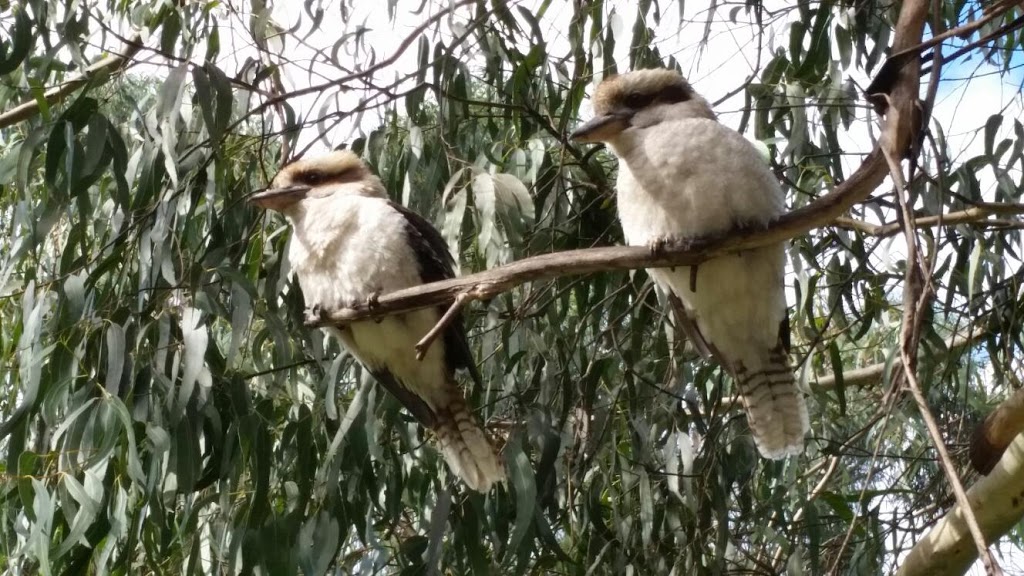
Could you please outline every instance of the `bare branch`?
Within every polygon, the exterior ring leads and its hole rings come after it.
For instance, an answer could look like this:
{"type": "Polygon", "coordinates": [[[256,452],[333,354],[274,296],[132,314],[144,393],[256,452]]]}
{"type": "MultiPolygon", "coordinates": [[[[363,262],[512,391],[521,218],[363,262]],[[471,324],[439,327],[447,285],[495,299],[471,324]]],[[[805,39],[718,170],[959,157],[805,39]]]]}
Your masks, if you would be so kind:
{"type": "Polygon", "coordinates": [[[972,439],[970,450],[970,457],[973,465],[981,473],[988,474],[1003,455],[1007,447],[1017,435],[1024,431],[1024,389],[1017,391],[1006,399],[992,412],[988,415],[982,424],[978,426],[972,439]]]}
{"type": "Polygon", "coordinates": [[[915,220],[907,199],[907,189],[896,154],[897,150],[885,143],[883,149],[895,187],[903,218],[903,225],[907,248],[907,265],[903,289],[904,305],[900,339],[900,356],[903,362],[903,378],[918,407],[932,441],[938,454],[938,458],[962,512],[974,544],[989,576],[1001,576],[1002,570],[991,554],[957,471],[950,457],[940,430],[927,402],[917,378],[917,354],[925,310],[930,305],[932,293],[931,279],[924,257],[920,254],[915,220]]]}
{"type": "Polygon", "coordinates": [[[417,360],[422,360],[425,356],[431,344],[444,329],[448,326],[461,310],[465,304],[473,298],[471,293],[460,293],[445,313],[436,324],[415,346],[417,360]]]}
{"type": "Polygon", "coordinates": [[[547,280],[563,276],[595,273],[604,271],[694,265],[721,255],[784,241],[828,224],[855,204],[866,198],[883,181],[886,171],[885,160],[877,148],[869,154],[855,173],[832,192],[773,221],[767,228],[734,230],[722,235],[695,239],[683,247],[667,247],[663,252],[653,253],[646,247],[620,246],[566,251],[535,256],[475,274],[417,286],[382,295],[372,311],[365,304],[355,308],[336,310],[324,313],[330,324],[340,325],[382,314],[394,314],[433,306],[446,305],[461,293],[473,293],[475,299],[488,299],[526,282],[547,280]]]}
{"type": "Polygon", "coordinates": [[[319,93],[334,88],[343,88],[348,84],[354,81],[371,76],[378,71],[394,64],[419,37],[444,17],[452,14],[458,9],[475,3],[477,0],[464,0],[453,4],[428,18],[418,26],[402,40],[394,52],[386,58],[362,70],[324,83],[299,89],[270,98],[247,112],[229,126],[227,132],[231,131],[250,117],[263,111],[276,106],[290,99],[309,94],[319,93]]]}
{"type": "MultiPolygon", "coordinates": [[[[947,39],[957,36],[967,38],[975,31],[994,19],[1001,16],[1015,6],[1019,5],[1019,0],[1003,0],[989,7],[983,17],[958,27],[950,29],[935,35],[916,45],[902,49],[890,55],[889,59],[897,59],[912,54],[917,54],[937,45],[947,39]]],[[[992,40],[990,36],[985,40],[992,40]]]]}
{"type": "MultiPolygon", "coordinates": [[[[843,378],[844,386],[864,387],[876,384],[883,380],[887,366],[894,371],[902,369],[902,360],[897,359],[891,364],[882,362],[843,372],[843,378]]],[[[958,353],[965,348],[972,346],[991,332],[987,328],[979,327],[965,335],[955,336],[946,341],[949,356],[958,353]]],[[[835,374],[829,374],[816,379],[812,384],[813,388],[828,389],[835,387],[836,381],[835,374]]]]}
{"type": "MultiPolygon", "coordinates": [[[[56,87],[47,90],[42,97],[48,105],[52,105],[60,101],[93,79],[103,75],[110,75],[118,72],[127,67],[131,59],[141,49],[141,39],[140,35],[135,35],[127,42],[121,54],[105,56],[90,66],[81,74],[56,87]]],[[[27,119],[38,113],[40,106],[39,99],[32,99],[0,114],[0,129],[8,127],[27,119]]]]}
{"type": "MultiPolygon", "coordinates": [[[[945,214],[915,217],[915,226],[931,227],[948,226],[985,221],[989,216],[998,215],[1015,215],[1024,214],[1024,204],[1016,203],[982,203],[964,210],[945,214]]],[[[872,236],[881,237],[895,236],[901,232],[901,224],[897,222],[882,224],[874,224],[845,217],[839,217],[833,222],[838,227],[858,231],[872,236]]],[[[1001,224],[1005,221],[992,221],[1001,224]]]]}

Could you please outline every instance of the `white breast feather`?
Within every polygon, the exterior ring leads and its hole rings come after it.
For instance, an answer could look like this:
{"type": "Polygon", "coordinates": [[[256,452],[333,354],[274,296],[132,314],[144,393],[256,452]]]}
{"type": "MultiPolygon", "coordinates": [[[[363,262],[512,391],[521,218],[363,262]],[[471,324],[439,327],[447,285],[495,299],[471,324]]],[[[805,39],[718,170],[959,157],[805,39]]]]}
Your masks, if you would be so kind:
{"type": "MultiPolygon", "coordinates": [[[[301,285],[307,307],[318,305],[327,310],[365,303],[370,296],[421,284],[417,258],[408,242],[406,218],[383,199],[363,196],[335,194],[322,199],[306,199],[299,210],[289,215],[294,231],[289,252],[289,258],[301,285]]],[[[348,325],[353,344],[349,351],[370,368],[385,366],[396,378],[410,386],[421,382],[443,384],[412,390],[434,408],[448,400],[434,395],[445,391],[448,379],[444,361],[444,344],[441,339],[434,343],[422,361],[415,359],[415,345],[439,320],[436,309],[425,309],[403,314],[384,317],[380,322],[368,320],[348,325]]]]}
{"type": "MultiPolygon", "coordinates": [[[[619,163],[618,190],[619,213],[627,243],[646,246],[654,240],[688,238],[726,231],[738,224],[762,224],[782,213],[785,205],[781,188],[752,145],[739,134],[714,121],[703,119],[668,121],[644,130],[627,131],[613,149],[623,161],[619,163]]],[[[690,268],[651,270],[652,275],[678,295],[694,314],[703,336],[731,361],[758,366],[768,352],[777,346],[779,325],[785,314],[783,245],[779,244],[702,263],[698,268],[696,291],[690,291],[690,268]]]]}

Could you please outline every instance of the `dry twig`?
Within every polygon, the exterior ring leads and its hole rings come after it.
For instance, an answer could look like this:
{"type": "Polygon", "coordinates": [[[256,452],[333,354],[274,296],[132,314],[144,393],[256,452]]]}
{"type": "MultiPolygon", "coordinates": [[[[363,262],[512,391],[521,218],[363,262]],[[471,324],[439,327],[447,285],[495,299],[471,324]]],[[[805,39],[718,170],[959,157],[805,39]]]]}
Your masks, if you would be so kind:
{"type": "Polygon", "coordinates": [[[422,361],[430,346],[437,337],[452,321],[466,304],[473,298],[470,292],[465,292],[457,295],[451,305],[437,323],[415,346],[417,360],[422,361]]]}
{"type": "Polygon", "coordinates": [[[890,169],[902,213],[907,248],[906,273],[903,290],[904,296],[904,307],[901,334],[900,356],[903,363],[903,377],[920,411],[926,427],[938,453],[940,463],[950,484],[986,571],[991,576],[998,576],[1002,574],[1000,566],[992,556],[966,493],[946,448],[941,432],[924,396],[916,376],[917,352],[924,313],[931,300],[931,289],[930,278],[925,276],[927,266],[918,252],[917,237],[913,214],[907,202],[905,184],[900,166],[891,152],[883,147],[890,169]]]}

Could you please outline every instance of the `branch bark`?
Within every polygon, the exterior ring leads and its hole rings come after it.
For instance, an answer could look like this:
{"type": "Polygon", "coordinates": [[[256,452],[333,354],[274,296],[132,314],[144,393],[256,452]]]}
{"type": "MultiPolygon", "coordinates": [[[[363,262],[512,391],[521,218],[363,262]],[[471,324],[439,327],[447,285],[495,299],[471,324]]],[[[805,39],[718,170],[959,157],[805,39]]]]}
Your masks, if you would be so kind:
{"type": "MultiPolygon", "coordinates": [[[[121,54],[115,55],[109,55],[99,60],[90,66],[81,74],[57,86],[46,91],[42,97],[49,106],[59,102],[99,75],[116,73],[127,67],[133,57],[142,48],[141,37],[136,34],[127,42],[121,54]]],[[[39,113],[40,104],[38,99],[32,99],[0,114],[0,129],[8,127],[27,119],[39,113]]]]}
{"type": "Polygon", "coordinates": [[[1002,402],[994,411],[989,414],[981,425],[975,430],[970,449],[971,462],[977,470],[983,474],[988,474],[1003,455],[1007,447],[1017,435],[1024,431],[1024,389],[1017,391],[1002,402]]]}
{"type": "MultiPolygon", "coordinates": [[[[882,362],[843,372],[843,378],[844,386],[863,387],[876,384],[883,380],[887,365],[894,372],[902,371],[902,360],[898,358],[890,364],[882,362]]],[[[965,348],[972,346],[991,332],[987,328],[979,327],[965,335],[951,337],[946,341],[949,356],[958,353],[965,348]]],[[[831,373],[819,378],[811,384],[813,388],[828,389],[835,387],[836,381],[835,373],[831,373]]]]}
{"type": "MultiPolygon", "coordinates": [[[[1015,215],[1024,214],[1024,204],[1016,203],[980,203],[964,210],[944,214],[915,217],[915,225],[919,227],[931,227],[948,226],[986,221],[990,215],[1015,215]]],[[[902,232],[901,223],[897,222],[882,224],[875,224],[845,217],[838,217],[834,223],[837,227],[855,230],[875,237],[887,237],[894,236],[902,232]]],[[[1005,225],[1007,221],[992,221],[993,224],[1005,225]]]]}
{"type": "Polygon", "coordinates": [[[605,271],[695,265],[718,256],[784,241],[829,224],[855,204],[865,199],[884,179],[887,169],[883,155],[876,147],[853,175],[829,193],[801,208],[785,214],[763,229],[741,229],[717,236],[694,239],[685,246],[667,247],[663,252],[653,253],[646,247],[620,246],[566,251],[535,256],[482,272],[405,289],[382,295],[371,311],[366,305],[326,312],[324,324],[342,325],[361,319],[448,304],[460,294],[467,294],[470,300],[489,299],[526,282],[547,280],[563,276],[595,273],[605,271]]]}
{"type": "MultiPolygon", "coordinates": [[[[994,541],[1012,529],[1024,516],[1024,493],[1021,488],[1024,484],[1024,433],[1011,443],[999,463],[988,476],[980,479],[967,492],[967,499],[982,532],[988,541],[994,541]]],[[[904,559],[896,576],[912,576],[963,575],[978,556],[961,505],[956,505],[921,538],[904,559]]]]}

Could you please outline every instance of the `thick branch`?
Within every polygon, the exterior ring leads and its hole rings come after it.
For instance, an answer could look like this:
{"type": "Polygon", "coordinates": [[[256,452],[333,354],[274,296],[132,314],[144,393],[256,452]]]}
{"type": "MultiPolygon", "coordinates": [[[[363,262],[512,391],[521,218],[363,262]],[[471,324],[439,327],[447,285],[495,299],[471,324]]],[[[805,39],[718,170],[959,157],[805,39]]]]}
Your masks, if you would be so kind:
{"type": "Polygon", "coordinates": [[[975,430],[970,449],[971,462],[978,471],[984,474],[989,473],[1002,456],[1008,446],[1019,433],[1024,432],[1024,388],[1011,395],[986,417],[985,421],[975,430]]]}
{"type": "Polygon", "coordinates": [[[672,247],[655,254],[645,247],[620,246],[566,251],[535,256],[479,273],[414,287],[382,295],[372,312],[364,305],[354,308],[331,311],[325,314],[329,323],[340,325],[375,315],[391,314],[446,304],[462,293],[469,294],[470,300],[489,299],[526,282],[547,280],[563,276],[649,267],[666,267],[697,264],[721,255],[784,241],[829,224],[855,204],[868,197],[883,180],[886,173],[886,162],[877,149],[870,153],[855,173],[832,192],[801,208],[784,215],[764,229],[735,230],[725,235],[694,240],[685,247],[672,247]]]}
{"type": "MultiPolygon", "coordinates": [[[[1014,527],[1024,516],[1024,495],[1020,489],[1024,484],[1024,435],[1019,435],[1010,445],[998,464],[987,477],[982,478],[967,491],[967,498],[980,528],[988,541],[995,541],[1014,527]]],[[[977,549],[974,545],[961,508],[958,504],[931,528],[925,536],[920,539],[905,558],[897,576],[910,576],[963,575],[977,557],[977,549]]]]}
{"type": "MultiPolygon", "coordinates": [[[[109,55],[102,58],[90,66],[81,74],[45,92],[43,98],[48,105],[53,105],[77,90],[91,80],[101,75],[115,73],[126,67],[134,56],[141,48],[141,39],[140,35],[135,35],[126,44],[121,54],[117,55],[109,55]]],[[[32,99],[0,114],[0,129],[11,126],[33,116],[38,113],[40,104],[38,99],[32,99]]]]}

